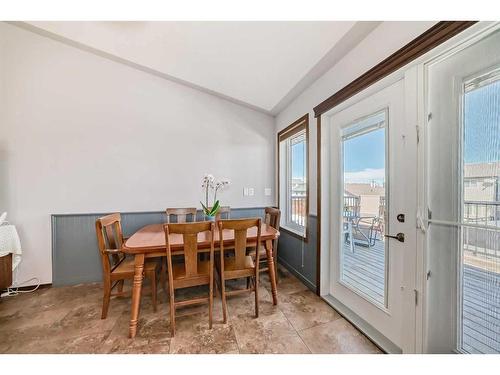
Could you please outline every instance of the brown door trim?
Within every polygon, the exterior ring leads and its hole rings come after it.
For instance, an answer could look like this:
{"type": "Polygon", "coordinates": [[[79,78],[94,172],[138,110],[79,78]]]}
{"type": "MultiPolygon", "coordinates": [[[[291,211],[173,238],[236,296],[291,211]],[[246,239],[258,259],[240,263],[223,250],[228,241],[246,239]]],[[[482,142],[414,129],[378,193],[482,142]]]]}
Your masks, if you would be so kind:
{"type": "Polygon", "coordinates": [[[324,113],[378,81],[392,73],[464,30],[476,23],[478,21],[441,21],[426,31],[356,79],[319,104],[314,108],[315,117],[319,117],[324,113]]]}
{"type": "Polygon", "coordinates": [[[317,233],[317,237],[316,284],[317,288],[316,293],[320,295],[321,236],[321,115],[334,107],[397,70],[476,23],[478,21],[441,21],[429,29],[371,69],[338,91],[321,103],[314,107],[314,112],[317,119],[317,233]]]}

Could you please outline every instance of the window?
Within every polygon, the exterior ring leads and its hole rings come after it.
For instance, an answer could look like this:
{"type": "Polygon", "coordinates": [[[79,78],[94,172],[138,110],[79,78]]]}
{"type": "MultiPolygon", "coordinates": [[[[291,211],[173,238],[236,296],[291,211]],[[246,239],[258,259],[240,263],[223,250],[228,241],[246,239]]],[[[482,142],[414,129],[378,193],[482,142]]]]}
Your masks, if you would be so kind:
{"type": "Polygon", "coordinates": [[[500,202],[497,183],[500,179],[500,123],[499,119],[500,97],[500,67],[487,73],[472,78],[464,83],[461,151],[462,167],[461,233],[459,239],[461,248],[459,278],[458,282],[459,316],[458,328],[459,334],[458,351],[473,353],[500,353],[500,347],[500,298],[500,202]]]}
{"type": "Polygon", "coordinates": [[[387,211],[388,193],[386,188],[388,156],[387,127],[387,111],[383,110],[358,120],[342,129],[341,133],[342,138],[343,187],[340,198],[343,205],[341,217],[342,225],[340,267],[340,277],[343,284],[377,305],[387,307],[387,289],[386,264],[388,245],[384,239],[385,227],[387,220],[387,211]]]}
{"type": "Polygon", "coordinates": [[[279,178],[278,182],[279,202],[279,206],[282,212],[280,227],[302,237],[307,237],[308,200],[308,117],[307,114],[283,130],[278,135],[278,154],[279,178]]]}

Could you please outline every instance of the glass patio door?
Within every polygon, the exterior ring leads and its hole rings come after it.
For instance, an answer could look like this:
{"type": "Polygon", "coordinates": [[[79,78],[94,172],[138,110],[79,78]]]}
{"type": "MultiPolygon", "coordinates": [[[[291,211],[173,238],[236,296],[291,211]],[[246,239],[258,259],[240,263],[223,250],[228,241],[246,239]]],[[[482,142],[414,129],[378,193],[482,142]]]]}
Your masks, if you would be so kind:
{"type": "Polygon", "coordinates": [[[416,241],[416,133],[414,125],[406,120],[405,103],[405,78],[369,96],[334,114],[330,117],[331,181],[331,255],[333,259],[330,282],[330,295],[372,327],[388,341],[395,351],[413,352],[414,348],[415,300],[414,268],[416,241]]]}
{"type": "Polygon", "coordinates": [[[426,130],[427,156],[427,217],[429,224],[427,235],[428,274],[427,331],[427,352],[500,353],[500,32],[494,32],[473,44],[426,66],[428,91],[427,95],[428,121],[426,130]]]}

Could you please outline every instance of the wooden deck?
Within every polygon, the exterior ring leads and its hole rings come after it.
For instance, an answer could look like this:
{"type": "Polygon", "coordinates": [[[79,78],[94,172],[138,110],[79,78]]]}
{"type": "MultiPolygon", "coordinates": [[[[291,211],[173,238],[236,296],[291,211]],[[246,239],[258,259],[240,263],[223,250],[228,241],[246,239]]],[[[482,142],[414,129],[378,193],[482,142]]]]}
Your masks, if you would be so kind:
{"type": "MultiPolygon", "coordinates": [[[[462,321],[463,333],[461,349],[470,353],[500,353],[500,273],[475,265],[465,264],[463,275],[463,317],[462,321]]],[[[373,248],[357,245],[353,254],[347,242],[344,246],[343,273],[343,281],[373,300],[380,304],[384,304],[384,281],[385,277],[384,242],[378,241],[373,248]]]]}
{"type": "Polygon", "coordinates": [[[356,289],[379,304],[384,306],[385,264],[384,243],[378,240],[372,248],[360,245],[356,245],[353,253],[350,248],[349,243],[345,243],[343,255],[343,281],[356,289]]]}
{"type": "Polygon", "coordinates": [[[462,349],[470,353],[500,353],[500,274],[487,271],[481,268],[465,265],[463,273],[463,330],[462,349]]]}

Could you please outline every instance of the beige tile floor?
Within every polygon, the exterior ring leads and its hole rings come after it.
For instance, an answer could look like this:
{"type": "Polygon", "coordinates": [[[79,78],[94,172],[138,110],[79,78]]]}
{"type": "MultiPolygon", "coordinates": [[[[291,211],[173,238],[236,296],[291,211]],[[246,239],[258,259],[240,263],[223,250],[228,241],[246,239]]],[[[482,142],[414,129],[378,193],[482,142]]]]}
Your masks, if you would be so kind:
{"type": "MultiPolygon", "coordinates": [[[[253,297],[249,295],[231,297],[228,301],[229,318],[227,324],[223,324],[220,297],[215,299],[213,330],[208,329],[208,309],[204,306],[186,308],[178,311],[176,335],[172,338],[169,331],[168,301],[163,290],[159,291],[159,307],[156,313],[152,310],[151,299],[147,294],[143,296],[137,337],[133,340],[127,338],[130,306],[130,298],[112,298],[108,319],[100,320],[102,288],[98,283],[56,288],[47,288],[28,294],[0,299],[0,353],[318,353],[381,353],[378,349],[361,333],[287,271],[280,267],[278,290],[279,303],[273,307],[268,278],[262,274],[260,290],[260,316],[256,320],[253,316],[253,297]]],[[[184,295],[199,293],[204,290],[185,290],[184,295]]]]}

